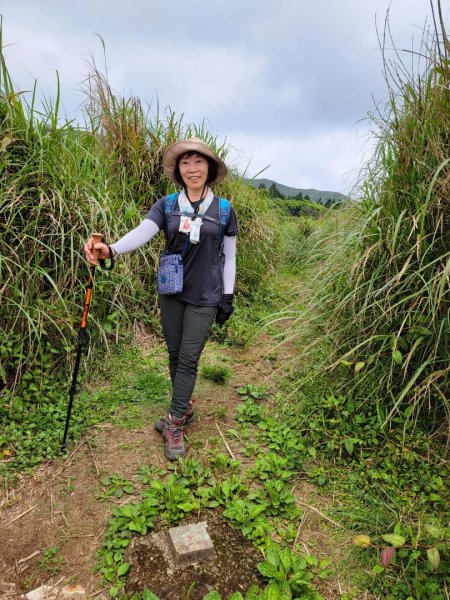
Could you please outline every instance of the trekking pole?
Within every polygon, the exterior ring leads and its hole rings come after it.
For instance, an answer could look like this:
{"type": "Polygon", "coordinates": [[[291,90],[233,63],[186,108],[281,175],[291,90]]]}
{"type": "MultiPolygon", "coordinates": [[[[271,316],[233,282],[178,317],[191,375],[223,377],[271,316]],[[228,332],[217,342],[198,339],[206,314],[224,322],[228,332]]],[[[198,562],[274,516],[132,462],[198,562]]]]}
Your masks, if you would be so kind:
{"type": "MultiPolygon", "coordinates": [[[[93,249],[94,260],[89,261],[90,267],[88,282],[86,286],[83,312],[80,329],[78,335],[78,342],[74,368],[72,378],[72,383],[69,392],[69,399],[63,439],[61,446],[61,451],[65,450],[74,396],[76,392],[76,385],[81,357],[86,338],[86,334],[87,322],[91,298],[92,293],[95,269],[99,263],[98,259],[99,251],[93,249]]],[[[93,245],[101,242],[104,235],[97,233],[93,233],[91,237],[93,238],[93,245]]]]}

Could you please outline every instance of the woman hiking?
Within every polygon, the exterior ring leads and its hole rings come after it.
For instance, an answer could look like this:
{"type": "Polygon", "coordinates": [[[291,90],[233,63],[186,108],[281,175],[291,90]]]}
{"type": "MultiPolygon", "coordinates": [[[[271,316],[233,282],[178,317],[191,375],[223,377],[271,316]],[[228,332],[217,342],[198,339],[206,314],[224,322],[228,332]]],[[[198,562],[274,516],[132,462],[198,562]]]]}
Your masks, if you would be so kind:
{"type": "Polygon", "coordinates": [[[222,326],[233,312],[233,296],[236,267],[236,215],[228,202],[215,196],[210,188],[224,179],[228,170],[222,160],[201,139],[193,137],[173,144],[166,151],[163,158],[163,168],[169,179],[179,187],[179,192],[156,201],[140,225],[113,244],[93,243],[92,237],[84,247],[88,261],[93,259],[92,249],[99,251],[99,259],[108,259],[135,250],[153,238],[159,231],[163,231],[166,239],[164,255],[181,255],[183,264],[182,290],[175,293],[170,289],[172,275],[158,274],[159,294],[158,298],[163,332],[169,356],[169,367],[172,384],[172,398],[169,413],[156,421],[155,427],[164,436],[166,457],[171,460],[186,456],[182,429],[192,421],[194,413],[191,397],[195,386],[199,360],[214,320],[222,326]]]}

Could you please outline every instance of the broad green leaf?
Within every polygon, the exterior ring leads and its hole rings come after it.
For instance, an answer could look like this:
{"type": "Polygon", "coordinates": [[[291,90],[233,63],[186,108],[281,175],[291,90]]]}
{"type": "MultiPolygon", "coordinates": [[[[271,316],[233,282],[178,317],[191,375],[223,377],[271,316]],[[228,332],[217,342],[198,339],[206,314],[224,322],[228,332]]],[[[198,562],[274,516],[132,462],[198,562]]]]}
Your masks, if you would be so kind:
{"type": "Polygon", "coordinates": [[[362,361],[356,363],[354,369],[355,373],[357,373],[364,367],[366,363],[362,361]]]}
{"type": "Polygon", "coordinates": [[[349,455],[353,455],[354,445],[353,439],[349,438],[346,438],[344,442],[344,444],[345,448],[349,455]]]}
{"type": "Polygon", "coordinates": [[[289,583],[296,586],[300,585],[304,585],[308,586],[310,584],[309,583],[308,579],[306,579],[309,575],[304,572],[302,573],[297,573],[293,575],[293,576],[289,578],[289,583]]]}
{"type": "Polygon", "coordinates": [[[222,600],[222,598],[220,594],[217,591],[213,590],[204,596],[203,600],[222,600]]]}
{"type": "Polygon", "coordinates": [[[266,588],[264,591],[263,598],[265,600],[281,600],[281,598],[279,588],[276,582],[271,582],[266,588]]]}
{"type": "Polygon", "coordinates": [[[240,592],[236,592],[229,596],[227,600],[244,600],[244,598],[240,592]]]}
{"type": "Polygon", "coordinates": [[[268,504],[264,502],[252,507],[249,514],[250,519],[254,519],[255,518],[267,509],[268,504]]]}
{"type": "Polygon", "coordinates": [[[438,502],[441,501],[441,496],[437,494],[433,493],[430,493],[429,496],[430,501],[434,502],[438,502]]]}
{"type": "Polygon", "coordinates": [[[147,532],[147,527],[145,523],[143,525],[141,522],[137,521],[133,521],[129,523],[128,528],[131,531],[140,532],[144,536],[147,532]]]}
{"type": "Polygon", "coordinates": [[[282,575],[275,566],[267,562],[262,562],[257,565],[257,568],[262,575],[270,579],[278,579],[283,576],[282,575]]]}
{"type": "Polygon", "coordinates": [[[280,564],[279,553],[272,548],[268,548],[265,554],[266,562],[267,562],[271,565],[272,565],[276,568],[278,568],[280,564]]]}
{"type": "Polygon", "coordinates": [[[148,590],[144,590],[143,595],[143,600],[160,600],[154,593],[148,590]]]}
{"type": "Polygon", "coordinates": [[[403,357],[402,353],[398,350],[394,350],[392,353],[392,357],[394,362],[397,364],[401,365],[403,361],[403,357]]]}
{"type": "Polygon", "coordinates": [[[442,529],[441,529],[435,525],[431,524],[426,524],[424,527],[425,531],[432,537],[436,539],[440,539],[442,537],[443,533],[442,529]]]}
{"type": "Polygon", "coordinates": [[[399,547],[404,545],[406,541],[406,539],[402,536],[395,534],[386,534],[382,535],[383,540],[390,544],[391,546],[395,547],[399,547]]]}
{"type": "Polygon", "coordinates": [[[281,600],[292,600],[292,590],[290,585],[287,581],[283,581],[279,583],[280,599],[281,600]]]}
{"type": "Polygon", "coordinates": [[[196,502],[186,502],[184,503],[180,503],[178,506],[182,511],[187,512],[188,512],[194,509],[194,508],[198,508],[198,506],[196,502]]]}
{"type": "Polygon", "coordinates": [[[289,549],[290,548],[285,547],[280,551],[279,555],[284,571],[287,573],[290,569],[292,565],[291,557],[291,553],[289,549]]]}
{"type": "Polygon", "coordinates": [[[162,481],[155,479],[156,480],[152,480],[151,485],[152,488],[156,490],[161,491],[164,489],[164,484],[162,481]]]}
{"type": "Polygon", "coordinates": [[[383,572],[384,572],[384,567],[380,565],[374,565],[372,568],[371,573],[374,574],[379,574],[383,572]]]}
{"type": "Polygon", "coordinates": [[[360,547],[364,548],[368,547],[371,543],[371,539],[368,535],[359,534],[352,539],[352,543],[360,547]]]}
{"type": "Polygon", "coordinates": [[[405,418],[409,418],[414,411],[414,405],[410,405],[412,406],[409,406],[405,409],[403,415],[404,413],[405,418]]]}
{"type": "Polygon", "coordinates": [[[123,563],[118,567],[117,572],[118,576],[121,576],[127,573],[130,567],[130,563],[123,563]]]}
{"type": "Polygon", "coordinates": [[[260,600],[261,596],[261,589],[255,584],[253,584],[247,591],[246,596],[246,600],[260,600]]]}
{"type": "Polygon", "coordinates": [[[309,455],[313,457],[314,458],[316,458],[316,453],[317,455],[316,448],[312,447],[311,446],[308,450],[309,455]]]}
{"type": "Polygon", "coordinates": [[[231,487],[229,482],[228,481],[224,481],[222,485],[222,490],[225,496],[226,497],[228,497],[230,495],[231,487]]]}
{"type": "Polygon", "coordinates": [[[427,549],[427,557],[432,567],[435,571],[438,569],[440,562],[440,554],[438,548],[434,547],[427,549]]]}
{"type": "Polygon", "coordinates": [[[115,598],[117,595],[119,591],[118,588],[113,586],[114,587],[111,587],[109,591],[109,595],[111,598],[115,598]]]}
{"type": "Polygon", "coordinates": [[[121,513],[125,516],[129,518],[131,518],[134,516],[133,507],[129,505],[124,505],[126,506],[121,507],[121,513]]]}

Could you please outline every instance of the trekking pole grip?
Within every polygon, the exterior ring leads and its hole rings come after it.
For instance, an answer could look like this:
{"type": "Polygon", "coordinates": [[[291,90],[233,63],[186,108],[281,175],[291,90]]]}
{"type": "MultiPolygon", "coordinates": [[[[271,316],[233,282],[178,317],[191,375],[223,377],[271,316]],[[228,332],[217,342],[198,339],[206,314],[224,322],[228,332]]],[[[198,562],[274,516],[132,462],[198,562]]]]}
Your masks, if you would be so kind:
{"type": "MultiPolygon", "coordinates": [[[[99,255],[99,250],[93,248],[92,251],[93,256],[94,254],[94,259],[88,261],[90,265],[94,266],[98,266],[99,265],[99,261],[98,257],[99,255]]],[[[97,244],[98,243],[102,243],[103,238],[103,234],[99,233],[92,233],[91,237],[93,238],[93,245],[97,244]]]]}

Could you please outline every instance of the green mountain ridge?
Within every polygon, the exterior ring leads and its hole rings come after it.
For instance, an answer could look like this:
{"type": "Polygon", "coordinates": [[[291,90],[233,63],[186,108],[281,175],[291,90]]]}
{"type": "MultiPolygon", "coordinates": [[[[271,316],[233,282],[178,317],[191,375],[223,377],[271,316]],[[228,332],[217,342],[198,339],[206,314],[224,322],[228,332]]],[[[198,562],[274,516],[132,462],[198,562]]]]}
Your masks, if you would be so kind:
{"type": "Polygon", "coordinates": [[[245,179],[246,183],[255,187],[258,188],[263,184],[267,190],[274,184],[275,184],[279,192],[285,196],[286,198],[298,196],[300,191],[304,199],[307,195],[311,201],[316,202],[325,203],[329,198],[334,202],[343,201],[349,198],[342,193],[330,191],[323,191],[315,189],[309,189],[295,188],[281,184],[273,180],[262,178],[260,179],[245,179]]]}

